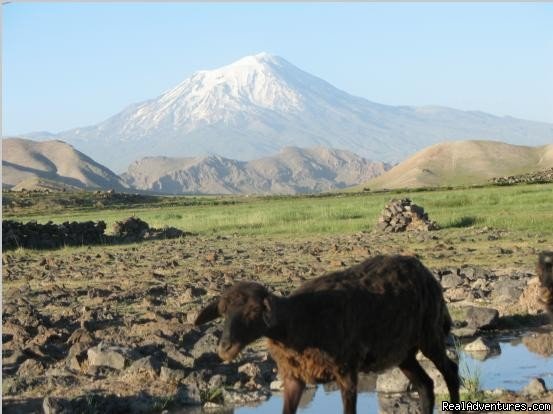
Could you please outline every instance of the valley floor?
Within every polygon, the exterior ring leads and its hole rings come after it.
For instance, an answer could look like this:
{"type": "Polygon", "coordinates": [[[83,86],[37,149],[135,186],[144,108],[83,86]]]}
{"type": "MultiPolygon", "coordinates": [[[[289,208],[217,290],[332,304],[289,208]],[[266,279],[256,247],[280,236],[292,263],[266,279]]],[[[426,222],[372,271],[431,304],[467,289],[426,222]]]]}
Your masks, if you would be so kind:
{"type": "MultiPolygon", "coordinates": [[[[127,245],[89,246],[40,251],[21,249],[3,252],[3,409],[7,412],[39,412],[43,403],[83,412],[160,412],[164,409],[209,402],[241,405],[264,398],[271,393],[269,386],[277,377],[262,341],[256,343],[231,364],[221,364],[214,353],[218,332],[218,326],[195,328],[191,324],[202,305],[237,280],[256,280],[285,295],[304,281],[330,271],[352,265],[376,254],[415,254],[441,279],[452,314],[461,328],[464,322],[463,308],[470,304],[498,309],[501,316],[495,329],[523,330],[542,326],[546,321],[539,314],[539,307],[533,294],[535,262],[539,251],[553,249],[551,224],[522,226],[515,220],[512,226],[489,226],[485,224],[495,212],[482,208],[478,213],[482,223],[468,222],[431,232],[387,234],[373,232],[376,217],[372,213],[352,220],[365,220],[364,229],[330,232],[277,231],[260,234],[238,226],[217,231],[196,229],[196,234],[172,240],[159,240],[127,245]]],[[[247,208],[255,215],[256,202],[191,207],[192,214],[186,215],[187,210],[148,210],[147,215],[182,214],[184,218],[171,218],[169,224],[188,230],[182,223],[196,224],[191,217],[205,207],[212,215],[225,209],[240,216],[247,208]]],[[[409,195],[440,222],[439,201],[445,209],[447,199],[455,206],[462,200],[480,198],[472,193],[442,195],[432,202],[433,193],[409,195]]],[[[299,215],[302,203],[325,201],[338,204],[343,196],[333,198],[257,201],[274,213],[274,203],[287,203],[290,212],[295,202],[299,215]]],[[[351,200],[371,206],[368,210],[378,212],[391,195],[383,195],[374,200],[360,196],[351,200]]],[[[535,200],[551,196],[544,187],[528,208],[538,212],[534,219],[547,219],[549,212],[535,200]]],[[[506,189],[506,216],[512,205],[512,217],[518,218],[524,206],[509,200],[514,189],[506,189]]],[[[100,220],[107,211],[101,210],[80,213],[100,220]]],[[[466,215],[463,210],[453,217],[450,207],[449,220],[454,222],[466,215]]],[[[66,220],[64,213],[48,217],[58,221],[66,220]]],[[[539,190],[538,186],[518,188],[529,192],[539,190]]],[[[474,209],[470,204],[457,209],[474,209]]],[[[538,398],[551,400],[551,394],[538,398]]]]}

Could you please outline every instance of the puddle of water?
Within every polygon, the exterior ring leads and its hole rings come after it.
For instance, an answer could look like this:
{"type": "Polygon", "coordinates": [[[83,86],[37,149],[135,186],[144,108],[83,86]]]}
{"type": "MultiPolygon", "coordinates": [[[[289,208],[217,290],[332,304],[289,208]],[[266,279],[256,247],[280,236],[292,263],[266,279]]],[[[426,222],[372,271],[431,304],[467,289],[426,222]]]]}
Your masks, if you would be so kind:
{"type": "MultiPolygon", "coordinates": [[[[320,386],[314,389],[315,393],[311,401],[306,401],[300,405],[298,412],[302,413],[325,414],[334,414],[342,411],[342,402],[340,392],[337,391],[327,392],[320,386]]],[[[281,413],[283,401],[281,395],[277,395],[272,397],[266,402],[256,407],[244,407],[235,409],[234,414],[251,414],[274,413],[281,413]]],[[[373,413],[378,412],[378,401],[374,392],[364,392],[358,394],[357,407],[358,405],[358,412],[368,412],[373,413]]]]}
{"type": "MultiPolygon", "coordinates": [[[[479,370],[483,389],[503,388],[516,391],[521,390],[534,376],[543,378],[549,390],[553,387],[553,357],[546,357],[531,353],[518,338],[514,340],[505,340],[500,342],[501,353],[483,361],[477,360],[464,353],[463,356],[472,370],[479,370]]],[[[328,414],[342,411],[342,403],[340,393],[336,391],[326,392],[320,385],[317,389],[306,390],[312,394],[305,395],[298,411],[303,414],[328,414]]],[[[278,394],[273,396],[267,401],[255,407],[241,407],[234,410],[234,414],[252,414],[279,413],[282,409],[282,397],[278,394]]],[[[380,406],[376,392],[359,392],[358,397],[358,413],[372,413],[380,411],[380,406]]]]}
{"type": "Polygon", "coordinates": [[[543,378],[548,389],[553,388],[553,357],[544,357],[531,352],[524,345],[518,341],[511,342],[500,342],[501,354],[493,356],[483,361],[476,360],[468,354],[463,355],[471,365],[479,370],[481,375],[482,389],[488,389],[503,388],[518,391],[522,389],[532,378],[537,377],[543,378]]]}

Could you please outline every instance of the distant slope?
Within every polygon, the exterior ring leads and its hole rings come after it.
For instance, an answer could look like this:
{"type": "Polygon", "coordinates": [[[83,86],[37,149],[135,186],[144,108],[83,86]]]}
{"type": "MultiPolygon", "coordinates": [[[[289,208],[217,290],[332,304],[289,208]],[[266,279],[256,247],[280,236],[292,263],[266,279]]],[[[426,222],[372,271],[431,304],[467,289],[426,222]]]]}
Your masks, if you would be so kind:
{"type": "Polygon", "coordinates": [[[122,175],[128,184],[140,189],[172,194],[191,193],[218,194],[261,193],[265,194],[272,193],[288,194],[308,192],[320,192],[351,186],[381,174],[389,168],[386,164],[367,160],[348,151],[321,148],[303,149],[292,147],[286,147],[277,155],[247,162],[234,160],[217,156],[190,158],[149,157],[136,161],[129,166],[127,173],[122,175]]]}
{"type": "Polygon", "coordinates": [[[2,183],[4,188],[21,187],[27,185],[31,188],[54,187],[58,185],[62,188],[107,188],[122,189],[127,187],[120,177],[107,168],[101,165],[64,142],[55,140],[40,142],[19,138],[7,138],[2,140],[2,183]]]}
{"type": "MultiPolygon", "coordinates": [[[[516,144],[541,145],[553,142],[553,124],[528,121],[506,116],[500,117],[478,111],[465,111],[436,106],[415,107],[383,105],[346,93],[325,81],[302,70],[280,57],[263,53],[243,58],[229,65],[216,69],[199,71],[156,98],[131,105],[100,123],[59,132],[55,137],[69,143],[119,173],[133,161],[148,156],[170,155],[178,157],[192,157],[216,154],[232,159],[249,160],[272,155],[284,147],[293,146],[305,148],[319,146],[347,149],[367,158],[389,162],[397,162],[430,145],[444,141],[475,139],[492,139],[516,144]]],[[[54,135],[47,133],[35,133],[31,137],[51,140],[54,135]]]]}
{"type": "Polygon", "coordinates": [[[434,145],[420,151],[382,175],[360,186],[375,189],[390,188],[408,188],[479,184],[484,183],[494,177],[520,174],[545,169],[553,166],[553,144],[538,147],[520,146],[493,141],[454,141],[434,145]]]}

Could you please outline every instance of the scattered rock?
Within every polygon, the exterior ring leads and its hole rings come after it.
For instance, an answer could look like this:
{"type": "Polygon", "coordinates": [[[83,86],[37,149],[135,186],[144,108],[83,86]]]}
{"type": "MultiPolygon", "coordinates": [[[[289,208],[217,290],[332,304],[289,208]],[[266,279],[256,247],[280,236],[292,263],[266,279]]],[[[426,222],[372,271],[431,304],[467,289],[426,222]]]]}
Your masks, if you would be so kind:
{"type": "Polygon", "coordinates": [[[519,175],[511,176],[495,177],[490,179],[489,181],[497,185],[511,185],[521,183],[533,184],[536,183],[548,183],[553,182],[553,168],[543,170],[519,175]]]}

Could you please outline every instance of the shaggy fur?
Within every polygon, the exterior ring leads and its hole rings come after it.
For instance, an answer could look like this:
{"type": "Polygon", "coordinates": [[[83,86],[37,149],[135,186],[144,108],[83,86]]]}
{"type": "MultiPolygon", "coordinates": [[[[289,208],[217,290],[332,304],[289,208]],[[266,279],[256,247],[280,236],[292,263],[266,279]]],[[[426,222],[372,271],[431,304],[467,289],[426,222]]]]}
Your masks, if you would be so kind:
{"type": "Polygon", "coordinates": [[[441,286],[427,269],[416,258],[401,256],[377,256],[347,270],[332,273],[307,282],[286,298],[274,296],[259,284],[248,282],[237,283],[201,312],[196,323],[201,324],[222,315],[226,318],[219,347],[219,356],[229,361],[248,343],[262,336],[267,337],[269,350],[277,364],[279,373],[284,380],[284,414],[295,414],[305,383],[322,383],[335,380],[341,389],[345,414],[356,413],[356,388],[358,372],[376,372],[398,365],[416,388],[420,396],[423,414],[432,413],[434,402],[433,382],[415,359],[418,349],[434,363],[445,379],[453,403],[459,401],[459,382],[457,365],[446,356],[445,338],[451,329],[451,320],[443,298],[441,286]]]}
{"type": "Polygon", "coordinates": [[[537,274],[541,285],[540,300],[542,302],[550,316],[553,318],[553,251],[543,251],[538,255],[537,274]]]}

